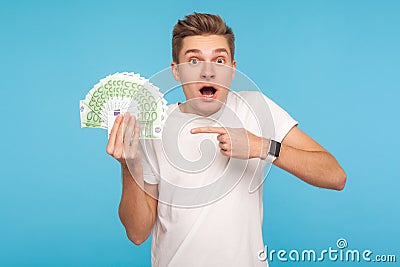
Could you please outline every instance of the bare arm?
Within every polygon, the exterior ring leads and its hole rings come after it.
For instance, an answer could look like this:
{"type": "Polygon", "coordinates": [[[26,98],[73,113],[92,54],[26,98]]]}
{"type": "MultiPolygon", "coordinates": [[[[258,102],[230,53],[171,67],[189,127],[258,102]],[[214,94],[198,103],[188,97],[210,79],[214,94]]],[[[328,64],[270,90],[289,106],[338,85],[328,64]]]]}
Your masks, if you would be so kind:
{"type": "Polygon", "coordinates": [[[282,143],[280,156],[274,161],[275,165],[287,171],[306,182],[312,185],[319,187],[340,190],[344,188],[346,181],[346,174],[334,157],[320,145],[297,127],[293,127],[285,137],[282,143]]]}
{"type": "MultiPolygon", "coordinates": [[[[346,181],[346,174],[333,156],[314,140],[296,127],[293,127],[283,140],[280,155],[274,162],[275,165],[291,173],[309,184],[319,187],[340,190],[344,188],[346,181]]],[[[218,134],[217,139],[219,143],[220,150],[223,155],[242,159],[257,158],[266,158],[270,140],[259,137],[242,128],[227,128],[206,126],[192,129],[192,134],[205,133],[218,134]]]]}
{"type": "Polygon", "coordinates": [[[134,179],[126,166],[122,166],[123,186],[121,199],[119,207],[119,217],[126,230],[127,235],[130,240],[137,245],[143,243],[149,236],[156,218],[157,206],[157,200],[151,196],[156,194],[157,186],[148,184],[143,181],[143,176],[137,175],[134,179]]]}
{"type": "Polygon", "coordinates": [[[109,141],[107,145],[106,151],[121,163],[122,173],[122,194],[119,209],[119,217],[126,230],[127,235],[130,240],[137,245],[143,243],[149,236],[155,221],[157,209],[157,200],[149,195],[157,195],[157,189],[155,185],[150,185],[144,182],[140,151],[138,148],[138,143],[140,131],[139,126],[136,122],[135,118],[130,116],[128,113],[124,116],[120,115],[117,117],[110,135],[109,141]],[[133,133],[134,137],[130,140],[133,133]]]}

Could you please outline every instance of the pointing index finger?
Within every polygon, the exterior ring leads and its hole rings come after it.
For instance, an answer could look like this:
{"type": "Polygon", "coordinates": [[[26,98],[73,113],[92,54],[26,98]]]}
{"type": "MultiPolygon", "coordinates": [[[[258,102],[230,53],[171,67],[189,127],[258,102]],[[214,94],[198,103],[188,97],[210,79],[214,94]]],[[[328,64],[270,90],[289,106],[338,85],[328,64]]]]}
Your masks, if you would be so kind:
{"type": "Polygon", "coordinates": [[[193,134],[202,133],[210,133],[223,134],[227,133],[227,130],[225,128],[221,127],[218,127],[206,126],[204,127],[198,127],[191,129],[191,133],[193,134]]]}

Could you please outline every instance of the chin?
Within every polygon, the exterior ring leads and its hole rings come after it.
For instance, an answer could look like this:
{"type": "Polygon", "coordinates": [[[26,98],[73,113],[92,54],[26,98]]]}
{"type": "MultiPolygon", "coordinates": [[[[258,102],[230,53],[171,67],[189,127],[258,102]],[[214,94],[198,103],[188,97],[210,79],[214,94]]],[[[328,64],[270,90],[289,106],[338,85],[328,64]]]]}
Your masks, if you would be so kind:
{"type": "Polygon", "coordinates": [[[223,102],[216,99],[211,99],[197,98],[195,101],[195,106],[196,112],[198,115],[205,116],[209,116],[219,111],[221,107],[222,107],[224,103],[223,102]]]}

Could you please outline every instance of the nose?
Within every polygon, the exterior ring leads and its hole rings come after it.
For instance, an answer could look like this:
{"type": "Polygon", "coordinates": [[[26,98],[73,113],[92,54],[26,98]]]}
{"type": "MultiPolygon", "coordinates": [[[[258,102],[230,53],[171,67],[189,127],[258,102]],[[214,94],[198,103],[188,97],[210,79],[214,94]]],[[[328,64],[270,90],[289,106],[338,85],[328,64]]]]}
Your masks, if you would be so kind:
{"type": "Polygon", "coordinates": [[[214,79],[215,77],[215,72],[214,67],[212,62],[202,62],[201,74],[201,78],[207,80],[214,79]]]}

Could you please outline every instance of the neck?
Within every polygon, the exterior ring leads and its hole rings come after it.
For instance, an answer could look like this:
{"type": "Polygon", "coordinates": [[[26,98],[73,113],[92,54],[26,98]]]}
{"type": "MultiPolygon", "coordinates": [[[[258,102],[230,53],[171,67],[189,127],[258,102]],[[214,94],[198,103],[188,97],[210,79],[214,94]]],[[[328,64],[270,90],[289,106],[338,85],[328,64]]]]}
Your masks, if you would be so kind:
{"type": "Polygon", "coordinates": [[[212,115],[216,113],[220,110],[220,108],[217,110],[213,112],[204,112],[200,110],[194,108],[189,105],[188,104],[187,102],[183,103],[180,103],[179,101],[178,106],[179,108],[182,113],[186,113],[199,115],[200,116],[207,117],[212,115]]]}
{"type": "Polygon", "coordinates": [[[182,103],[178,102],[178,105],[179,109],[182,113],[186,113],[193,114],[205,117],[207,117],[217,113],[223,109],[223,108],[226,104],[228,98],[229,92],[227,94],[219,97],[223,99],[220,99],[206,100],[199,98],[191,98],[187,99],[186,97],[186,102],[182,103]]]}

